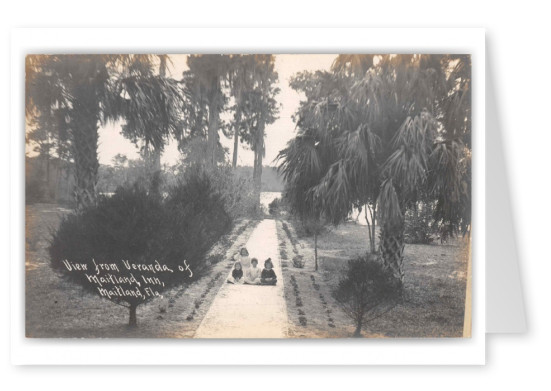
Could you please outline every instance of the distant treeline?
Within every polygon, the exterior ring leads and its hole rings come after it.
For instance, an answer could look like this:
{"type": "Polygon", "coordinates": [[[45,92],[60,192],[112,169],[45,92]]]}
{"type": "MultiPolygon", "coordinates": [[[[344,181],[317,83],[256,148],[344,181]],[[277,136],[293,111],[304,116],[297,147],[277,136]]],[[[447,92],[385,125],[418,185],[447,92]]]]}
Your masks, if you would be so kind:
{"type": "Polygon", "coordinates": [[[54,157],[47,159],[41,156],[35,157],[26,157],[25,162],[26,203],[35,203],[39,202],[50,203],[69,203],[73,202],[73,191],[75,184],[74,175],[72,174],[73,164],[54,157]]]}
{"type": "MultiPolygon", "coordinates": [[[[73,171],[73,164],[54,158],[46,159],[37,155],[36,157],[26,157],[26,203],[44,202],[61,203],[69,203],[73,201],[73,190],[75,182],[73,171]]],[[[140,164],[141,159],[133,161],[125,167],[108,165],[100,165],[99,171],[98,192],[109,193],[114,192],[118,186],[134,181],[144,174],[145,167],[140,164]]],[[[262,171],[261,184],[261,191],[282,192],[284,188],[284,184],[275,167],[264,166],[262,171]]],[[[236,169],[237,175],[243,178],[253,178],[253,167],[239,165],[236,169]]],[[[171,174],[165,171],[166,176],[171,174]]]]}
{"type": "MultiPolygon", "coordinates": [[[[277,171],[276,167],[263,166],[261,180],[261,191],[272,192],[283,192],[284,188],[284,184],[283,180],[277,171]]],[[[236,169],[239,175],[247,178],[251,178],[253,174],[253,167],[245,166],[238,166],[236,169]]]]}

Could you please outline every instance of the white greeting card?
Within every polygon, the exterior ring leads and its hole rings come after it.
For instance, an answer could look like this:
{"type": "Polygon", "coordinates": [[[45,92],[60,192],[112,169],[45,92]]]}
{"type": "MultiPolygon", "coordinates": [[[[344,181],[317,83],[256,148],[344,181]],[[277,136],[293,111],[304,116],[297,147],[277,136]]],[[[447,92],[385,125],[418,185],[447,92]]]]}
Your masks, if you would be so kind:
{"type": "Polygon", "coordinates": [[[12,95],[19,106],[13,115],[13,150],[26,154],[24,171],[21,156],[13,160],[26,187],[13,186],[12,224],[20,239],[12,249],[12,361],[25,364],[484,364],[485,305],[484,32],[480,29],[209,29],[54,30],[23,29],[14,31],[12,55],[12,95]],[[135,354],[115,355],[118,345],[135,354]],[[230,357],[222,353],[228,349],[237,352],[230,357]]]}

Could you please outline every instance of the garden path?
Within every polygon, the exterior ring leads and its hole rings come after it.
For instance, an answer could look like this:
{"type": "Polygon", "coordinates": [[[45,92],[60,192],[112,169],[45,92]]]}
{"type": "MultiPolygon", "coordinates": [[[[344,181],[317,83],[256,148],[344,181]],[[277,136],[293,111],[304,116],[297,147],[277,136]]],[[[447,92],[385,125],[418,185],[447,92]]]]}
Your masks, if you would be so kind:
{"type": "Polygon", "coordinates": [[[223,283],[207,313],[198,328],[194,336],[196,338],[285,338],[287,334],[288,322],[284,291],[281,265],[278,253],[278,243],[275,220],[265,219],[259,223],[251,235],[246,245],[251,257],[259,259],[259,267],[263,267],[264,260],[270,257],[274,265],[275,272],[278,277],[278,282],[276,286],[261,286],[234,284],[223,283]]]}

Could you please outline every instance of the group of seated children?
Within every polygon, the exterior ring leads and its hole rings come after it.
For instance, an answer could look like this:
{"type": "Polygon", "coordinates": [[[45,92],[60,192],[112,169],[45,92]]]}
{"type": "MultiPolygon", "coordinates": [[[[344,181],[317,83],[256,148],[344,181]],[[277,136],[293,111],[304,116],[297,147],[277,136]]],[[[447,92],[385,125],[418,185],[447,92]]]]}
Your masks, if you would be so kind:
{"type": "Polygon", "coordinates": [[[231,275],[226,282],[236,284],[265,285],[276,285],[277,281],[277,277],[273,269],[273,264],[270,257],[264,261],[264,269],[260,270],[258,267],[258,261],[255,257],[249,260],[249,255],[246,248],[242,248],[239,253],[234,257],[235,263],[231,275]],[[244,265],[248,265],[250,266],[243,272],[244,265]]]}

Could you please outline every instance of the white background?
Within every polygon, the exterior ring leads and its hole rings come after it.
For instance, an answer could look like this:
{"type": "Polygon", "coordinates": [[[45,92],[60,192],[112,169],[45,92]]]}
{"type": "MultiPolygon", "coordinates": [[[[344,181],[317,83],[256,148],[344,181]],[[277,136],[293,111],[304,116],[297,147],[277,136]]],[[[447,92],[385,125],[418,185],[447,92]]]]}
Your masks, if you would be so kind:
{"type": "MultiPolygon", "coordinates": [[[[217,387],[230,383],[260,387],[264,389],[297,387],[379,387],[387,389],[455,389],[491,387],[520,388],[538,380],[548,385],[547,377],[549,338],[547,331],[550,315],[547,289],[550,267],[548,249],[549,215],[547,185],[551,135],[548,121],[550,84],[547,69],[551,61],[547,36],[551,36],[547,12],[536,2],[486,4],[479,1],[456,2],[448,6],[445,2],[400,1],[347,3],[343,1],[326,5],[320,2],[303,3],[279,1],[270,8],[266,2],[223,2],[219,7],[204,1],[203,5],[157,1],[139,9],[136,2],[97,1],[80,4],[74,1],[33,3],[28,0],[20,5],[5,6],[2,15],[2,42],[4,48],[1,59],[3,124],[6,138],[9,127],[9,55],[8,51],[10,27],[147,26],[163,27],[208,26],[415,27],[485,27],[487,31],[487,50],[496,82],[496,89],[510,178],[521,260],[521,271],[527,310],[529,334],[520,336],[489,336],[487,340],[487,367],[441,367],[287,368],[283,370],[279,368],[137,368],[127,367],[95,368],[14,368],[8,364],[8,272],[2,273],[3,316],[1,324],[5,329],[2,340],[4,381],[17,383],[7,388],[36,389],[55,382],[55,388],[110,389],[131,387],[135,389],[217,387]]],[[[9,192],[5,191],[2,195],[4,231],[2,236],[6,257],[9,231],[7,209],[9,192]]],[[[3,143],[1,157],[6,176],[3,183],[8,183],[9,152],[8,143],[3,143]]]]}

